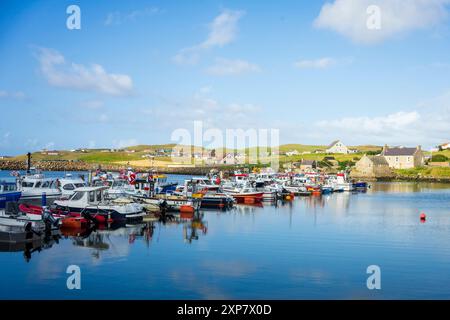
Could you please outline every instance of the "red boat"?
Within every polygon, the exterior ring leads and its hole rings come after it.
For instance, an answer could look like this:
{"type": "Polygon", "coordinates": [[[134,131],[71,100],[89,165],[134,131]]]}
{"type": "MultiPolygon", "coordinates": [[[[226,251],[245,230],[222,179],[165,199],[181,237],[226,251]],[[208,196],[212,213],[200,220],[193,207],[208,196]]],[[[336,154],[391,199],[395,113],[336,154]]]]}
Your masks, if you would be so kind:
{"type": "Polygon", "coordinates": [[[239,193],[231,194],[236,200],[239,203],[246,203],[248,204],[259,203],[263,201],[263,198],[264,192],[241,192],[243,193],[239,193]]]}
{"type": "MultiPolygon", "coordinates": [[[[78,218],[86,220],[89,220],[81,216],[81,213],[77,212],[71,212],[58,209],[50,208],[51,214],[52,212],[53,217],[61,219],[62,221],[66,218],[78,218]]],[[[26,204],[19,204],[19,210],[24,213],[31,216],[36,215],[42,215],[43,210],[41,206],[37,206],[26,204]]],[[[92,214],[90,215],[97,223],[113,223],[112,219],[107,219],[104,215],[98,214],[92,214]]]]}

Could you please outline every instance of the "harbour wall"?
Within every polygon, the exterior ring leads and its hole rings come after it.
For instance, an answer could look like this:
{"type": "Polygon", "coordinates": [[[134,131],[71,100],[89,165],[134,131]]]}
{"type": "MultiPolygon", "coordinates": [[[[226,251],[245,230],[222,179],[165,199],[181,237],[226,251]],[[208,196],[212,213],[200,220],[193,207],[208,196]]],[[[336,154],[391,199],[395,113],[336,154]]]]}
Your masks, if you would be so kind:
{"type": "MultiPolygon", "coordinates": [[[[126,166],[113,164],[99,164],[80,161],[33,161],[32,166],[43,171],[90,171],[98,169],[106,171],[119,171],[127,168],[126,166]]],[[[153,169],[160,173],[172,174],[205,175],[214,169],[220,171],[229,171],[235,169],[230,166],[219,166],[197,167],[156,167],[152,168],[146,167],[139,167],[133,166],[133,170],[142,172],[146,172],[153,169]]],[[[25,161],[0,161],[0,170],[26,170],[27,168],[25,161]]]]}

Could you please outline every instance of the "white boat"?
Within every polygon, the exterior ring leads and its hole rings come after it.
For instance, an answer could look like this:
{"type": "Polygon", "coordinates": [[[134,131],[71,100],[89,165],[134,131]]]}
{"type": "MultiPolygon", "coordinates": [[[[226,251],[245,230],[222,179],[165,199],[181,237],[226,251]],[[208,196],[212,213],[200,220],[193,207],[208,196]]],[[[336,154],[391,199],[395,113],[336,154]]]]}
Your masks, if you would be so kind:
{"type": "Polygon", "coordinates": [[[200,209],[201,203],[201,199],[191,198],[179,195],[167,194],[168,195],[162,194],[157,194],[152,197],[139,196],[135,196],[134,199],[138,200],[146,204],[162,207],[169,211],[180,211],[182,206],[189,206],[196,210],[200,209]]]}
{"type": "Polygon", "coordinates": [[[344,173],[338,173],[336,176],[335,184],[333,186],[334,190],[341,191],[353,191],[354,189],[353,183],[348,182],[344,173]]]}
{"type": "Polygon", "coordinates": [[[67,174],[62,178],[58,179],[59,183],[59,186],[62,193],[62,197],[64,197],[68,198],[74,194],[74,190],[78,188],[85,187],[89,186],[88,185],[81,177],[75,178],[71,174],[67,174]]]}
{"type": "Polygon", "coordinates": [[[54,218],[48,210],[44,210],[44,214],[39,216],[35,215],[28,215],[20,212],[14,204],[10,203],[6,209],[0,209],[0,225],[2,226],[20,228],[32,228],[32,230],[39,231],[58,229],[60,222],[59,220],[54,218]]]}
{"type": "Polygon", "coordinates": [[[307,192],[307,190],[306,186],[302,185],[296,185],[288,183],[285,182],[282,186],[284,189],[295,194],[295,195],[302,194],[306,192],[307,192]]]}
{"type": "Polygon", "coordinates": [[[92,214],[104,215],[106,219],[116,221],[141,221],[145,213],[141,204],[133,203],[124,203],[111,201],[105,198],[105,191],[109,188],[100,186],[98,187],[87,187],[77,188],[72,196],[68,200],[64,199],[56,200],[54,203],[55,210],[59,210],[74,213],[79,213],[84,212],[92,214]]]}
{"type": "Polygon", "coordinates": [[[209,178],[205,177],[194,177],[191,179],[192,183],[196,185],[197,190],[214,191],[218,191],[218,190],[220,186],[212,183],[212,182],[209,178]]]}
{"type": "Polygon", "coordinates": [[[58,187],[57,179],[45,178],[43,174],[32,174],[19,178],[18,182],[18,190],[22,192],[21,200],[40,200],[45,193],[47,200],[54,200],[59,198],[62,196],[62,192],[58,187]]]}
{"type": "Polygon", "coordinates": [[[135,194],[135,190],[133,186],[129,184],[127,180],[116,178],[118,179],[98,180],[94,183],[94,187],[106,187],[105,192],[105,198],[111,200],[125,197],[129,197],[135,194]]]}

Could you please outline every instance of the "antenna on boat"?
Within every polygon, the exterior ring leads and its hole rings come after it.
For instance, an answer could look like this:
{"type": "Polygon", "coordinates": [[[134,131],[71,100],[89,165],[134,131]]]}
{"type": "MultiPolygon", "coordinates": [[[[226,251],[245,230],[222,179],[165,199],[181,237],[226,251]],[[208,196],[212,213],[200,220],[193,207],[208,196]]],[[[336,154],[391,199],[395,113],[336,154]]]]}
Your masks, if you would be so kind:
{"type": "Polygon", "coordinates": [[[27,174],[30,174],[31,170],[30,172],[31,166],[31,154],[29,151],[27,154],[27,174]]]}

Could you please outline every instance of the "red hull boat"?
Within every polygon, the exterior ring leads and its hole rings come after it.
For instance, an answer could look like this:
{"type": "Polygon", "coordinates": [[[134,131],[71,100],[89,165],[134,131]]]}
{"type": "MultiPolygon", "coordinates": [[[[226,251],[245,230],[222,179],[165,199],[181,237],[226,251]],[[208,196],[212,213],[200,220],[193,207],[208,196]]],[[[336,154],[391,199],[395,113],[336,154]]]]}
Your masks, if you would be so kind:
{"type": "Polygon", "coordinates": [[[231,194],[236,200],[239,203],[246,203],[250,204],[255,203],[259,203],[263,201],[263,197],[264,193],[263,192],[259,192],[253,193],[254,192],[250,193],[241,193],[231,194]]]}

